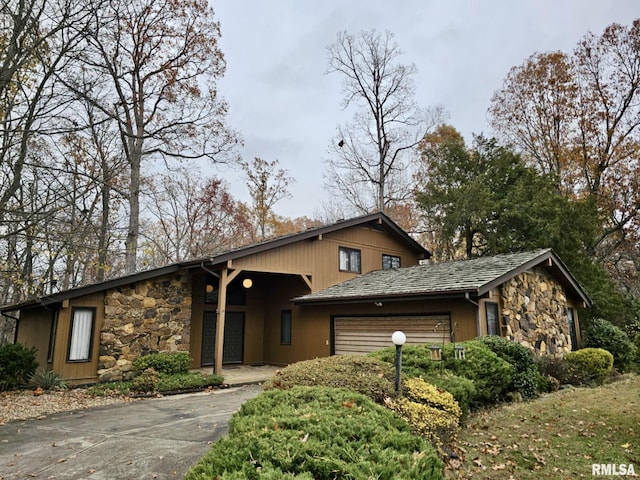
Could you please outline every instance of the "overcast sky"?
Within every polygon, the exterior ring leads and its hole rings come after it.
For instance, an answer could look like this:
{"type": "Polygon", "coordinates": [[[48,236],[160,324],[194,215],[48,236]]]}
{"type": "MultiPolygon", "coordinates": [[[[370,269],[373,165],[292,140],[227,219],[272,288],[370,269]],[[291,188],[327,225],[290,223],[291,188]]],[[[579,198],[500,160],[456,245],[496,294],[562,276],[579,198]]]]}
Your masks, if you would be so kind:
{"type": "MultiPolygon", "coordinates": [[[[442,105],[449,114],[449,122],[470,141],[472,133],[491,134],[487,121],[487,110],[492,93],[500,87],[510,68],[522,64],[532,53],[556,50],[570,52],[582,36],[589,31],[599,35],[607,25],[615,22],[627,25],[640,16],[640,2],[636,0],[370,0],[363,1],[322,0],[210,0],[222,30],[220,46],[227,60],[227,73],[219,84],[221,93],[230,105],[229,123],[241,132],[245,144],[240,153],[246,162],[257,156],[269,161],[276,160],[297,180],[290,187],[292,198],[281,201],[275,208],[277,213],[288,217],[317,216],[326,197],[323,187],[324,160],[328,157],[327,148],[338,123],[350,119],[353,112],[341,110],[341,78],[336,74],[327,75],[327,46],[335,41],[337,32],[345,30],[354,34],[362,30],[392,31],[403,53],[401,63],[414,63],[418,70],[415,80],[418,104],[424,107],[442,105]]],[[[232,171],[217,170],[210,173],[228,178],[234,197],[249,201],[241,175],[232,171]]]]}

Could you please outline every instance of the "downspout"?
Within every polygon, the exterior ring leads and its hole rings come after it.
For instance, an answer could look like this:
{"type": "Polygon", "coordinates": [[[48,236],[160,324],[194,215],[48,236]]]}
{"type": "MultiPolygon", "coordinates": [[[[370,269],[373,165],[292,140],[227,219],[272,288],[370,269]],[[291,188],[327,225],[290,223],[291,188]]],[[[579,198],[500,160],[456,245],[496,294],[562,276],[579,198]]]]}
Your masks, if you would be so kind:
{"type": "Polygon", "coordinates": [[[476,338],[480,336],[480,320],[479,303],[475,301],[471,300],[469,293],[470,292],[465,292],[465,299],[476,307],[476,334],[477,332],[476,338]]]}
{"type": "Polygon", "coordinates": [[[220,274],[217,273],[211,270],[210,270],[206,267],[205,266],[204,262],[201,263],[201,268],[206,272],[214,276],[219,279],[220,278],[220,274]]]}
{"type": "Polygon", "coordinates": [[[17,317],[12,316],[3,312],[0,312],[1,315],[6,318],[10,319],[15,320],[14,338],[13,341],[14,345],[17,341],[18,335],[18,326],[19,318],[17,317]]]}

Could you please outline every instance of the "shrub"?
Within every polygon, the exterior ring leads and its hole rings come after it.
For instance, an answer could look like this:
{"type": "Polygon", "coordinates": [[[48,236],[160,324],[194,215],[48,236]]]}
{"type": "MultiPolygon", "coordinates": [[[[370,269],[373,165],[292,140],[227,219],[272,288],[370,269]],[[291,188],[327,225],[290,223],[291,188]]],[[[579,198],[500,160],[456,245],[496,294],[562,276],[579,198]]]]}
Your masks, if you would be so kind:
{"type": "Polygon", "coordinates": [[[533,399],[538,395],[539,375],[536,365],[534,356],[531,350],[520,344],[512,341],[506,338],[495,336],[487,336],[482,339],[482,342],[501,358],[513,366],[514,370],[511,377],[511,382],[508,387],[510,392],[517,392],[525,399],[533,399]]]}
{"type": "Polygon", "coordinates": [[[472,406],[490,405],[506,398],[512,379],[514,368],[507,362],[499,357],[493,352],[480,340],[473,340],[460,344],[465,347],[465,353],[466,359],[462,360],[454,359],[453,344],[445,344],[443,351],[443,359],[444,367],[458,375],[473,380],[476,390],[476,394],[472,402],[472,406]]]}
{"type": "Polygon", "coordinates": [[[44,368],[38,368],[30,379],[29,384],[32,387],[39,387],[45,390],[58,389],[66,389],[66,385],[59,373],[51,370],[47,370],[44,368]]]}
{"type": "Polygon", "coordinates": [[[319,386],[345,388],[364,394],[378,403],[382,403],[384,398],[394,394],[395,386],[395,373],[392,366],[382,361],[366,356],[335,355],[296,363],[281,370],[263,385],[263,389],[268,390],[277,388],[284,389],[300,386],[319,386]]]}
{"type": "Polygon", "coordinates": [[[633,360],[633,345],[630,339],[623,330],[606,320],[598,318],[592,320],[585,332],[585,338],[583,343],[585,347],[600,348],[606,350],[612,354],[614,359],[614,365],[618,370],[623,371],[627,370],[633,360]]]}
{"type": "MultiPolygon", "coordinates": [[[[407,377],[420,377],[440,370],[439,362],[435,362],[431,359],[429,346],[425,344],[420,345],[405,345],[402,349],[402,374],[407,377]]],[[[395,362],[396,350],[395,345],[387,348],[370,353],[368,356],[385,362],[394,366],[395,362]]]]}
{"type": "Polygon", "coordinates": [[[191,366],[191,355],[187,352],[160,352],[139,357],[133,361],[133,368],[138,371],[143,371],[148,368],[152,368],[159,373],[169,374],[184,373],[188,372],[191,366]]]}
{"type": "Polygon", "coordinates": [[[444,468],[435,451],[425,439],[412,433],[408,424],[393,413],[362,395],[349,390],[320,387],[295,387],[287,390],[270,390],[246,402],[230,420],[228,436],[215,443],[212,448],[186,475],[186,480],[209,479],[277,479],[290,478],[316,480],[343,478],[360,479],[381,478],[426,479],[443,479],[444,468]]]}
{"type": "Polygon", "coordinates": [[[610,375],[613,365],[613,355],[609,352],[603,349],[597,348],[586,348],[579,350],[570,352],[565,355],[565,360],[570,378],[573,384],[584,384],[588,385],[595,384],[602,384],[606,378],[610,375]]]}
{"type": "Polygon", "coordinates": [[[154,392],[158,390],[159,381],[158,377],[158,373],[155,369],[151,368],[147,368],[140,374],[133,379],[132,384],[132,389],[137,392],[149,393],[154,392]]]}
{"type": "Polygon", "coordinates": [[[205,376],[197,372],[190,373],[185,373],[169,375],[159,373],[157,389],[160,392],[166,392],[201,388],[220,385],[223,381],[223,377],[216,375],[209,375],[205,376]]]}
{"type": "MultiPolygon", "coordinates": [[[[556,380],[557,384],[565,384],[570,383],[570,375],[564,358],[554,357],[547,355],[536,357],[536,365],[542,378],[550,377],[556,380]]],[[[547,382],[541,381],[543,387],[547,382]]],[[[554,383],[550,378],[548,382],[554,383]]]]}
{"type": "Polygon", "coordinates": [[[17,343],[15,344],[8,344],[0,347],[0,391],[13,389],[25,385],[34,373],[38,365],[35,357],[37,350],[34,348],[27,348],[21,344],[17,343]]]}
{"type": "Polygon", "coordinates": [[[433,385],[450,393],[454,398],[458,404],[462,412],[461,421],[465,421],[469,412],[472,403],[477,393],[475,386],[473,381],[466,378],[455,375],[447,371],[442,374],[438,375],[433,374],[423,377],[425,381],[433,385]]]}
{"type": "Polygon", "coordinates": [[[403,382],[403,397],[396,399],[389,398],[385,403],[387,407],[399,413],[409,424],[416,433],[428,439],[436,448],[440,454],[444,454],[444,450],[448,445],[452,445],[460,428],[460,419],[462,412],[459,406],[451,394],[432,385],[419,378],[410,378],[403,382]]]}

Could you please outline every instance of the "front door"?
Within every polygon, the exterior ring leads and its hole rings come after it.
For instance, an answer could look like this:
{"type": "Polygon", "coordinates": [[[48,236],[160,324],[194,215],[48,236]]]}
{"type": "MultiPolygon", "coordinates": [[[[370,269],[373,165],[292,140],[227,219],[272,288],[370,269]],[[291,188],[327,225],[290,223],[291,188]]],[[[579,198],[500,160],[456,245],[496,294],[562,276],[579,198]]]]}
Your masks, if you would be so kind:
{"type": "MultiPolygon", "coordinates": [[[[243,359],[244,333],[244,312],[226,312],[225,321],[224,343],[223,352],[223,364],[242,363],[243,359]]],[[[203,322],[202,345],[201,366],[209,366],[214,364],[215,354],[216,330],[216,322],[217,314],[214,312],[205,312],[203,322]]]]}

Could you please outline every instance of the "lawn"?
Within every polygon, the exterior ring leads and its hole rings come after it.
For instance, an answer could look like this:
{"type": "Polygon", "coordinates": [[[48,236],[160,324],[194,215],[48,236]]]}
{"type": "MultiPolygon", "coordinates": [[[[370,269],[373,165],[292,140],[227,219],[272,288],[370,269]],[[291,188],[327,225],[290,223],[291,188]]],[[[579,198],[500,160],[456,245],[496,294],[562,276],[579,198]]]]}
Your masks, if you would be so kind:
{"type": "Polygon", "coordinates": [[[592,477],[592,464],[633,464],[636,475],[640,475],[640,376],[624,376],[621,380],[598,388],[573,388],[546,395],[532,402],[512,404],[474,414],[468,419],[467,426],[459,435],[460,459],[451,461],[447,469],[447,479],[529,479],[548,478],[567,479],[592,477]]]}

